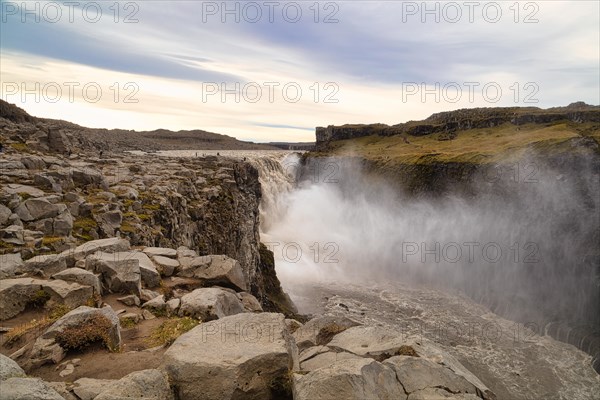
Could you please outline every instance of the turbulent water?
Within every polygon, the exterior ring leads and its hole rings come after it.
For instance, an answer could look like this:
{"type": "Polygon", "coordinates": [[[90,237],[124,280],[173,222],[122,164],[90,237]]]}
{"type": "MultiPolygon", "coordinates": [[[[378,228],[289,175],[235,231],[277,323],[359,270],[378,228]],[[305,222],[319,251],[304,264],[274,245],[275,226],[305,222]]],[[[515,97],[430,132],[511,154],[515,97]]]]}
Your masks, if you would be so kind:
{"type": "MultiPolygon", "coordinates": [[[[538,169],[534,180],[525,185],[503,188],[503,195],[487,189],[491,180],[477,182],[479,192],[474,198],[457,195],[438,198],[411,198],[366,178],[356,164],[338,160],[322,160],[317,164],[300,166],[298,154],[287,152],[221,152],[220,156],[246,158],[258,168],[263,192],[261,211],[261,240],[274,251],[277,273],[284,288],[303,312],[342,314],[368,324],[386,326],[411,334],[421,334],[435,341],[457,357],[503,399],[597,399],[600,392],[600,378],[592,368],[592,357],[569,343],[595,355],[598,339],[592,333],[599,317],[598,290],[594,269],[584,263],[597,260],[595,250],[589,248],[589,238],[593,242],[598,219],[597,177],[582,170],[577,183],[550,168],[538,169]]],[[[167,154],[195,156],[194,152],[167,154]]]]}

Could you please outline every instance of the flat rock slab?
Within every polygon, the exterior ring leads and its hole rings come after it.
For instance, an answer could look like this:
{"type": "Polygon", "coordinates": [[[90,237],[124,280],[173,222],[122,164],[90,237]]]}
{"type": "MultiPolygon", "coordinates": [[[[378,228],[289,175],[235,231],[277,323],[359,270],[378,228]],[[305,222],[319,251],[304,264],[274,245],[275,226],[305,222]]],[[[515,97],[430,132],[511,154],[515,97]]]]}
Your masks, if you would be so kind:
{"type": "Polygon", "coordinates": [[[116,252],[129,250],[130,246],[129,241],[125,239],[114,237],[116,238],[111,238],[89,241],[73,249],[67,250],[60,254],[66,255],[67,265],[70,267],[74,267],[76,261],[83,260],[89,255],[100,251],[105,252],[116,252]]]}
{"type": "Polygon", "coordinates": [[[8,184],[3,186],[2,190],[9,194],[22,193],[26,193],[33,197],[39,197],[47,195],[44,191],[39,189],[32,186],[25,185],[19,184],[8,184]]]}
{"type": "Polygon", "coordinates": [[[401,356],[396,356],[385,360],[384,364],[392,368],[396,373],[397,377],[408,394],[428,388],[443,388],[452,393],[476,394],[478,389],[462,377],[457,375],[450,369],[423,358],[419,357],[401,356]]]}
{"type": "Polygon", "coordinates": [[[201,319],[203,321],[208,321],[244,312],[244,308],[241,302],[236,295],[236,294],[221,288],[201,288],[185,295],[181,299],[181,304],[179,310],[179,316],[189,316],[201,319]]]}
{"type": "Polygon", "coordinates": [[[407,338],[398,332],[380,327],[370,326],[356,326],[348,329],[338,334],[328,343],[328,347],[336,350],[349,352],[364,357],[391,357],[398,354],[402,346],[407,344],[407,338]]]}
{"type": "Polygon", "coordinates": [[[177,256],[177,250],[169,248],[153,247],[147,247],[142,250],[142,251],[149,256],[161,256],[165,257],[176,258],[177,256]]]}
{"type": "Polygon", "coordinates": [[[100,280],[99,276],[90,271],[79,268],[73,267],[75,268],[69,268],[57,273],[52,275],[52,279],[57,279],[70,282],[75,282],[84,285],[91,286],[94,290],[95,293],[100,294],[102,293],[101,289],[100,280]]]}

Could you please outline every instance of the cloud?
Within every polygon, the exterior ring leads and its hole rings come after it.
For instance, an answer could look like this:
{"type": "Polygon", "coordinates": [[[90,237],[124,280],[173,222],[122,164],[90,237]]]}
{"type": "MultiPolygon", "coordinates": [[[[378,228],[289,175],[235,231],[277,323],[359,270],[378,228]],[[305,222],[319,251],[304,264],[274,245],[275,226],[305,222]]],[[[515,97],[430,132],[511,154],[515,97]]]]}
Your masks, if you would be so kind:
{"type": "Polygon", "coordinates": [[[284,2],[270,10],[261,2],[191,2],[187,1],[101,2],[101,15],[85,1],[70,11],[63,3],[60,21],[50,22],[56,2],[37,2],[39,22],[31,12],[22,23],[21,3],[1,1],[0,47],[2,54],[2,98],[41,116],[70,119],[83,125],[145,129],[163,128],[212,130],[245,139],[302,141],[315,139],[309,127],[340,123],[377,122],[394,123],[425,117],[437,111],[476,106],[560,106],[578,100],[599,104],[599,6],[597,2],[518,2],[518,16],[512,2],[501,3],[502,17],[492,24],[492,7],[484,14],[485,1],[475,9],[470,23],[465,4],[457,1],[463,16],[453,24],[450,3],[428,3],[428,8],[438,4],[438,15],[424,13],[419,2],[284,2]],[[6,90],[6,83],[62,83],[74,80],[81,83],[98,82],[104,89],[102,99],[94,104],[77,95],[74,102],[35,102],[6,90]],[[117,86],[121,101],[126,83],[137,84],[136,103],[110,100],[117,86]],[[501,97],[492,101],[480,89],[491,82],[502,89],[501,97]],[[480,83],[470,100],[466,82],[480,83]],[[294,23],[296,5],[301,6],[301,17],[294,23]],[[534,91],[536,103],[523,102],[534,91]],[[457,88],[463,94],[458,102],[454,100],[457,88]],[[257,87],[261,90],[260,100],[255,101],[257,87]],[[291,99],[299,87],[300,97],[291,99]],[[419,90],[411,95],[406,88],[419,90]],[[528,17],[537,23],[524,23],[528,17]],[[126,16],[136,23],[125,23],[126,16]]]}

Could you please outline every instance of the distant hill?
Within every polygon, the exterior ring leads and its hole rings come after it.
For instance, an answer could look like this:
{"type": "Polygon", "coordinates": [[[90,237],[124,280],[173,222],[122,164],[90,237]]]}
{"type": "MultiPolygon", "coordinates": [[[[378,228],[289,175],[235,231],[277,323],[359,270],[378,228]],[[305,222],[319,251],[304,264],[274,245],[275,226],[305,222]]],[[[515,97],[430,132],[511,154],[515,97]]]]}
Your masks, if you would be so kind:
{"type": "Polygon", "coordinates": [[[15,142],[19,144],[26,144],[32,148],[40,150],[67,151],[71,150],[118,151],[140,150],[145,151],[174,150],[278,150],[279,148],[271,145],[242,141],[230,136],[199,130],[192,130],[172,131],[164,129],[159,129],[151,131],[140,131],[117,129],[100,129],[83,127],[67,121],[33,117],[21,108],[0,99],[0,135],[3,143],[15,142]]]}
{"type": "Polygon", "coordinates": [[[422,121],[414,121],[390,126],[383,124],[361,124],[321,127],[316,128],[316,149],[320,155],[356,156],[382,164],[429,164],[443,162],[464,162],[479,163],[494,162],[530,148],[557,149],[571,147],[575,141],[598,150],[600,141],[600,107],[578,102],[565,107],[542,109],[534,107],[484,108],[464,109],[434,114],[422,121]]]}

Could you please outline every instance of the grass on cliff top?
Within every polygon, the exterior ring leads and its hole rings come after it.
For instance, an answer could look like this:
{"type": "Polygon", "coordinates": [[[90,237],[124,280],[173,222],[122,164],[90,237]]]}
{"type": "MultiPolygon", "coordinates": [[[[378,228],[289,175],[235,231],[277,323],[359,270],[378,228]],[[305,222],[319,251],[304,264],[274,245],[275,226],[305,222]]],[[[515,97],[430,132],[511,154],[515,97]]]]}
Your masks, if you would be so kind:
{"type": "Polygon", "coordinates": [[[590,136],[600,143],[600,131],[595,127],[583,126],[588,124],[575,125],[564,123],[547,126],[542,126],[533,124],[517,126],[510,124],[505,124],[497,127],[459,131],[453,140],[439,140],[442,134],[438,133],[419,137],[399,135],[385,137],[376,135],[332,142],[329,150],[322,155],[351,156],[359,157],[382,163],[423,164],[447,162],[490,163],[514,158],[516,159],[529,148],[550,149],[570,139],[581,137],[583,129],[587,128],[586,136],[590,136]]]}

